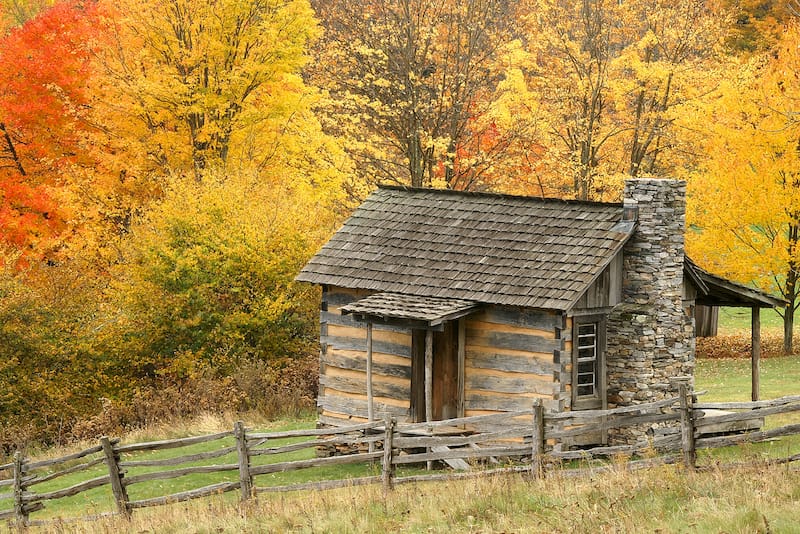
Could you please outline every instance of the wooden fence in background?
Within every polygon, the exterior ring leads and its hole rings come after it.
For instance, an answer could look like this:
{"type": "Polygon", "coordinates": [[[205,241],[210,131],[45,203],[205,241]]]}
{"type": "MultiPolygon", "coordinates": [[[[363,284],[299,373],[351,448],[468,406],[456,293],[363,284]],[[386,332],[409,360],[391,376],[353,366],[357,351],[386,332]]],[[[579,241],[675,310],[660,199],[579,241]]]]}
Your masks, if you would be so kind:
{"type": "MultiPolygon", "coordinates": [[[[162,505],[238,490],[243,501],[259,493],[309,489],[320,489],[380,483],[387,491],[399,483],[486,475],[490,473],[527,472],[536,477],[546,476],[548,470],[572,460],[587,460],[625,455],[631,468],[681,460],[688,468],[696,468],[696,450],[766,440],[800,433],[800,423],[729,434],[720,428],[748,428],[755,419],[762,428],[764,417],[800,412],[800,395],[767,401],[734,403],[697,403],[693,393],[683,388],[679,397],[642,405],[599,411],[545,413],[540,402],[534,401],[533,410],[424,423],[399,425],[392,419],[344,427],[259,433],[249,431],[239,422],[230,432],[138,444],[120,444],[117,439],[101,438],[98,445],[63,457],[32,462],[16,452],[11,463],[0,465],[0,507],[9,502],[9,508],[0,510],[0,517],[22,525],[31,524],[30,514],[43,509],[46,502],[73,496],[103,486],[109,486],[118,513],[128,517],[136,508],[162,505]],[[315,481],[276,486],[262,485],[263,475],[345,464],[373,465],[380,475],[315,481]],[[129,498],[130,490],[150,482],[210,473],[238,473],[233,479],[167,495],[138,499],[129,498]],[[565,445],[632,427],[648,431],[637,443],[570,450],[565,445]],[[480,468],[465,473],[442,472],[401,477],[396,474],[397,465],[430,465],[438,461],[457,468],[480,468]],[[96,475],[71,486],[46,490],[38,489],[58,478],[84,472],[96,475]],[[146,453],[169,449],[206,448],[219,441],[219,448],[149,459],[146,453]],[[314,450],[311,458],[288,460],[285,456],[309,449],[314,450]],[[727,410],[721,415],[705,417],[712,410],[727,410]],[[212,464],[208,461],[229,458],[230,463],[212,464]],[[338,451],[332,456],[319,455],[321,450],[338,451]]],[[[800,460],[800,453],[776,461],[787,462],[800,460]]]]}

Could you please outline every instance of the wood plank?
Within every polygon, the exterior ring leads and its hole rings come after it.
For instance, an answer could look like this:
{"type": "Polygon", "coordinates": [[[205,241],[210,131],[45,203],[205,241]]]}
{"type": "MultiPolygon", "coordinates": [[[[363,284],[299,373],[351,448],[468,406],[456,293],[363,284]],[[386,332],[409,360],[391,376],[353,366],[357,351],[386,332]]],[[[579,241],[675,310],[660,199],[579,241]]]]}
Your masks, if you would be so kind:
{"type": "Polygon", "coordinates": [[[594,419],[601,417],[624,414],[641,413],[647,413],[674,405],[679,402],[679,397],[674,397],[650,403],[627,406],[604,410],[585,410],[571,411],[559,413],[545,413],[545,420],[549,422],[559,420],[565,421],[574,420],[578,422],[583,419],[594,419]]]}
{"type": "MultiPolygon", "coordinates": [[[[456,470],[465,471],[470,471],[471,469],[470,465],[467,462],[460,458],[443,458],[443,461],[450,467],[456,470]]],[[[446,446],[435,446],[430,449],[436,453],[441,453],[448,452],[451,450],[446,446]]]]}
{"type": "Polygon", "coordinates": [[[696,448],[714,448],[733,445],[737,445],[743,443],[751,443],[763,441],[779,437],[800,434],[800,424],[792,424],[764,431],[750,432],[728,436],[714,437],[701,437],[696,439],[695,444],[696,448]]]}
{"type": "Polygon", "coordinates": [[[192,462],[216,458],[228,455],[237,451],[236,446],[231,446],[219,450],[176,457],[156,460],[147,460],[125,461],[119,462],[120,467],[139,467],[172,466],[192,462]]]}
{"type": "MultiPolygon", "coordinates": [[[[78,452],[61,457],[31,463],[26,465],[26,468],[28,472],[32,470],[44,467],[48,467],[56,464],[63,463],[82,458],[89,455],[102,452],[103,450],[100,445],[82,450],[78,452]]],[[[119,439],[113,439],[110,443],[115,444],[119,443],[119,439]]]]}
{"type": "MultiPolygon", "coordinates": [[[[354,371],[366,372],[366,358],[347,355],[335,350],[329,350],[322,358],[322,363],[328,366],[354,371]]],[[[378,354],[374,354],[373,363],[373,371],[375,375],[407,379],[411,379],[411,368],[410,361],[405,365],[396,364],[381,362],[378,354]]]]}
{"type": "Polygon", "coordinates": [[[368,292],[363,291],[357,292],[359,290],[349,290],[342,288],[331,288],[330,290],[324,293],[324,300],[328,305],[328,310],[332,307],[339,308],[367,296],[368,292]]]}
{"type": "Polygon", "coordinates": [[[431,428],[435,428],[444,426],[451,427],[474,424],[492,421],[500,423],[507,423],[511,419],[522,416],[530,415],[530,405],[527,410],[514,412],[486,414],[454,419],[398,425],[398,432],[425,431],[431,428]]]}
{"type": "MultiPolygon", "coordinates": [[[[367,418],[367,406],[366,399],[354,399],[326,394],[318,398],[317,405],[322,408],[333,412],[367,418]]],[[[400,416],[404,416],[408,415],[409,408],[390,405],[376,400],[375,405],[375,410],[376,414],[387,414],[400,416]]]]}
{"type": "Polygon", "coordinates": [[[473,434],[454,436],[409,436],[400,432],[394,439],[394,443],[397,448],[421,448],[439,446],[457,447],[494,441],[526,438],[531,435],[532,431],[531,426],[511,426],[505,425],[503,429],[493,432],[485,432],[477,434],[473,434]]]}
{"type": "Polygon", "coordinates": [[[470,318],[467,322],[466,329],[472,332],[472,335],[477,336],[485,335],[490,332],[496,332],[512,334],[534,335],[547,339],[556,339],[556,329],[545,330],[530,328],[519,326],[481,320],[470,318]]]}
{"type": "Polygon", "coordinates": [[[23,497],[23,503],[29,504],[47,500],[52,500],[72,496],[110,483],[110,479],[109,475],[102,476],[78,483],[69,487],[45,493],[26,493],[23,497]]]}
{"type": "Polygon", "coordinates": [[[350,478],[338,480],[331,480],[301,483],[292,485],[275,486],[256,488],[254,493],[270,493],[296,491],[311,490],[317,491],[374,484],[382,482],[382,476],[367,476],[369,477],[350,478]]]}
{"type": "Polygon", "coordinates": [[[619,428],[644,424],[649,424],[673,421],[677,421],[681,418],[679,413],[668,413],[666,414],[651,414],[637,415],[625,417],[612,418],[605,421],[598,417],[598,422],[582,424],[580,426],[563,430],[557,429],[548,430],[546,433],[547,438],[560,439],[585,435],[593,435],[598,432],[613,428],[619,428]]]}
{"type": "Polygon", "coordinates": [[[255,476],[280,472],[291,471],[308,468],[325,466],[354,464],[376,459],[383,457],[383,451],[378,451],[371,453],[362,453],[346,455],[292,461],[256,466],[251,467],[251,474],[255,476]]]}
{"type": "Polygon", "coordinates": [[[465,405],[466,409],[473,411],[478,410],[496,412],[514,412],[518,411],[529,410],[535,397],[514,395],[487,395],[470,392],[466,395],[465,405]]]}
{"type": "Polygon", "coordinates": [[[151,450],[158,450],[181,447],[214,441],[233,436],[233,431],[224,432],[207,435],[167,440],[125,445],[121,445],[115,448],[118,453],[151,450]]]}
{"type": "Polygon", "coordinates": [[[561,340],[557,340],[553,338],[546,338],[537,335],[484,331],[478,331],[470,329],[468,324],[467,333],[467,346],[473,345],[538,353],[551,353],[555,350],[561,348],[561,340]]]}
{"type": "Polygon", "coordinates": [[[488,321],[540,330],[551,331],[563,325],[563,319],[559,314],[526,308],[518,308],[493,306],[486,309],[478,318],[488,321]]]}
{"type": "Polygon", "coordinates": [[[342,436],[325,439],[319,439],[306,441],[277,447],[263,448],[253,448],[249,450],[249,456],[255,456],[272,455],[298,451],[308,448],[314,448],[322,446],[343,444],[344,445],[358,445],[375,443],[383,439],[382,435],[377,434],[370,436],[342,436]]]}
{"type": "Polygon", "coordinates": [[[787,413],[796,412],[800,410],[800,406],[792,405],[785,405],[781,406],[777,406],[750,411],[729,413],[725,415],[719,415],[709,418],[701,417],[697,417],[695,423],[695,427],[701,427],[721,423],[736,421],[745,421],[750,419],[761,418],[771,415],[775,415],[787,413]]]}
{"type": "MultiPolygon", "coordinates": [[[[800,403],[800,396],[795,395],[781,397],[776,399],[753,402],[725,402],[703,403],[694,403],[695,409],[701,409],[736,410],[740,409],[745,410],[752,410],[784,405],[792,403],[800,403]]],[[[797,409],[800,410],[800,404],[798,404],[797,409]]]]}
{"type": "Polygon", "coordinates": [[[238,464],[222,464],[220,465],[196,466],[172,470],[147,473],[127,477],[122,481],[125,486],[129,486],[135,484],[155,480],[164,480],[176,478],[192,474],[203,474],[234,471],[238,471],[238,464]]]}
{"type": "Polygon", "coordinates": [[[31,480],[26,483],[27,487],[31,487],[35,485],[53,480],[62,476],[89,469],[105,462],[105,458],[96,458],[96,459],[54,472],[44,476],[36,476],[31,480]]]}
{"type": "MultiPolygon", "coordinates": [[[[333,336],[329,335],[327,336],[321,336],[321,342],[335,349],[358,351],[366,353],[366,338],[345,337],[333,336]]],[[[389,343],[381,341],[375,341],[373,344],[373,351],[381,353],[411,358],[411,346],[394,343],[389,343]]]]}
{"type": "Polygon", "coordinates": [[[443,461],[447,459],[464,458],[484,458],[488,459],[494,457],[509,457],[530,456],[530,444],[524,444],[522,445],[496,446],[477,449],[472,448],[454,449],[449,449],[437,452],[401,455],[397,456],[393,458],[393,463],[398,465],[405,464],[419,463],[433,461],[443,461]]]}
{"type": "MultiPolygon", "coordinates": [[[[320,321],[325,324],[339,326],[358,328],[363,328],[365,323],[356,319],[351,315],[341,315],[340,313],[332,311],[322,311],[320,314],[320,321]]],[[[402,326],[374,323],[374,329],[377,331],[397,333],[410,334],[410,329],[402,326]]]]}
{"type": "MultiPolygon", "coordinates": [[[[319,383],[324,386],[340,391],[360,395],[367,395],[367,377],[359,379],[350,377],[340,376],[322,375],[319,379],[319,383]]],[[[377,376],[373,376],[372,389],[372,394],[376,397],[384,397],[399,400],[408,400],[410,393],[410,384],[403,385],[382,381],[377,376]]],[[[369,403],[369,397],[365,400],[369,403]]]]}
{"type": "Polygon", "coordinates": [[[239,489],[241,484],[238,482],[226,482],[214,484],[196,489],[164,496],[128,502],[130,508],[143,508],[147,507],[158,506],[195,499],[211,495],[215,495],[239,489]]]}
{"type": "Polygon", "coordinates": [[[383,426],[383,421],[376,421],[372,422],[367,422],[359,424],[352,424],[345,426],[340,426],[329,428],[303,429],[277,432],[256,433],[254,432],[248,433],[248,444],[255,441],[266,440],[272,440],[299,437],[340,435],[353,432],[359,432],[370,429],[381,429],[383,426]]]}
{"type": "Polygon", "coordinates": [[[492,369],[513,372],[537,374],[538,375],[549,375],[560,370],[560,365],[553,362],[553,357],[552,353],[541,355],[549,358],[549,360],[537,357],[531,354],[525,355],[513,355],[494,352],[484,351],[476,347],[468,347],[466,353],[467,362],[470,367],[482,369],[492,369]]]}
{"type": "Polygon", "coordinates": [[[467,374],[466,379],[466,388],[468,392],[478,390],[499,393],[521,394],[528,393],[551,395],[557,392],[558,385],[551,380],[546,382],[536,375],[502,376],[483,374],[479,374],[472,372],[467,374]]]}

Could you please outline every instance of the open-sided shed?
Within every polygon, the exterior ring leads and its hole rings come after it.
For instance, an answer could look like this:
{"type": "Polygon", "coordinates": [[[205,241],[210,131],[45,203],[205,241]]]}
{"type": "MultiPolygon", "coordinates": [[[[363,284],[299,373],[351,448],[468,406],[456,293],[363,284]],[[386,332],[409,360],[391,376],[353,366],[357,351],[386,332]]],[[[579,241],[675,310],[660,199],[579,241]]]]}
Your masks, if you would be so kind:
{"type": "Polygon", "coordinates": [[[593,409],[657,400],[676,391],[675,377],[692,377],[694,366],[693,306],[725,295],[757,307],[774,305],[780,301],[710,275],[685,260],[683,247],[684,183],[670,180],[642,179],[627,182],[624,204],[569,201],[492,194],[386,187],[379,189],[366,200],[302,270],[297,279],[322,285],[320,394],[318,401],[321,423],[335,425],[392,414],[402,421],[423,421],[529,408],[538,397],[550,411],[593,409]]]}

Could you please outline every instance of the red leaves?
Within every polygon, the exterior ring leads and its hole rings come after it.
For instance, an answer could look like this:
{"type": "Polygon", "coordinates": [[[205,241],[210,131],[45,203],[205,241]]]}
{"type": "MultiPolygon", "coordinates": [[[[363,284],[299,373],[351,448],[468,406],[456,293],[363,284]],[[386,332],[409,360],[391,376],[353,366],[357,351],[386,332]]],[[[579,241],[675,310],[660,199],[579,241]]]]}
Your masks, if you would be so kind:
{"type": "Polygon", "coordinates": [[[43,238],[55,236],[63,227],[61,210],[50,194],[51,188],[62,184],[62,172],[80,155],[80,132],[84,127],[81,120],[88,102],[85,86],[89,71],[90,47],[96,8],[94,2],[63,1],[0,37],[0,122],[3,126],[0,138],[0,240],[39,255],[44,251],[33,251],[43,238]]]}

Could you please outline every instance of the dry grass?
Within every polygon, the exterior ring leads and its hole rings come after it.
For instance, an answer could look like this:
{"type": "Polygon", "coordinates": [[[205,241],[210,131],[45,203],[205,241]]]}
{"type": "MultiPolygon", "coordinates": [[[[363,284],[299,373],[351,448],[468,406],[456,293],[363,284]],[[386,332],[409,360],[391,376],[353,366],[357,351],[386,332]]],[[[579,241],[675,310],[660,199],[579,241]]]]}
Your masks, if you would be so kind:
{"type": "Polygon", "coordinates": [[[800,470],[784,467],[767,467],[688,474],[679,467],[666,466],[636,473],[618,471],[580,479],[565,478],[556,473],[541,481],[531,481],[519,476],[507,476],[446,483],[425,483],[401,486],[384,498],[379,487],[349,488],[343,490],[262,496],[252,504],[238,506],[229,499],[218,498],[135,512],[131,521],[115,518],[86,523],[51,525],[39,531],[50,533],[146,533],[323,532],[327,533],[410,532],[479,532],[483,533],[536,532],[800,532],[796,514],[800,504],[800,470]]]}

